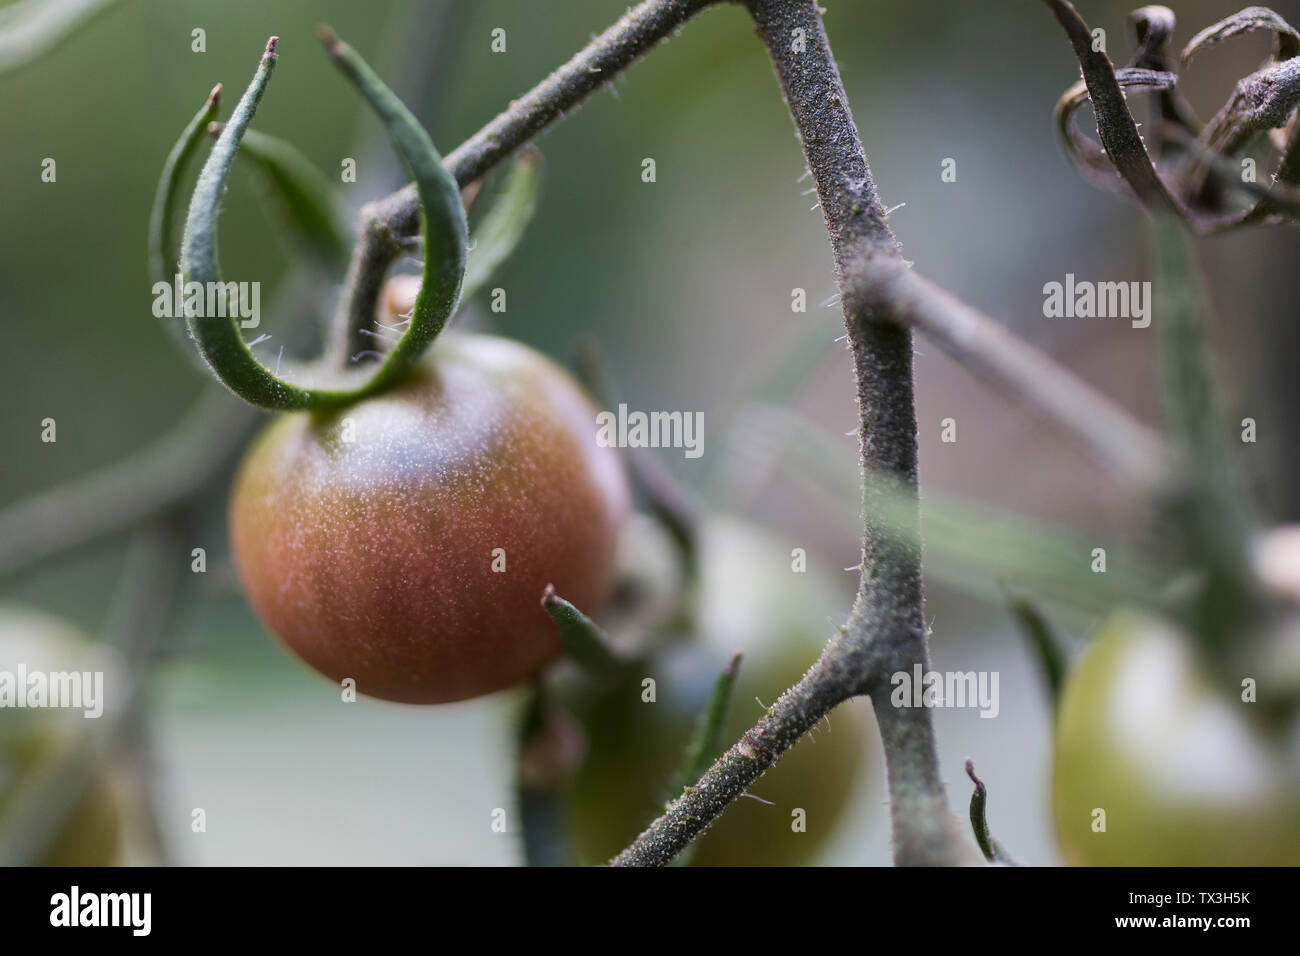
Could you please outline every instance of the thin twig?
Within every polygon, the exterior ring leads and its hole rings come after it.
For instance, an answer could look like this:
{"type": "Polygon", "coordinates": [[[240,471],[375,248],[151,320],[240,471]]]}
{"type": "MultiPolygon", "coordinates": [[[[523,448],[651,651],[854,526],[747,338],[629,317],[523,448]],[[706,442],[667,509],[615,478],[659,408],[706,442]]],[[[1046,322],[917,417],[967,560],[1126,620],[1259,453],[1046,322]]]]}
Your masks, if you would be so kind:
{"type": "MultiPolygon", "coordinates": [[[[644,0],[565,63],[447,156],[444,162],[462,187],[478,179],[585,99],[589,94],[603,86],[700,11],[723,0],[644,0]]],[[[418,207],[413,186],[409,185],[373,205],[373,215],[396,234],[409,235],[418,231],[418,207]]]]}
{"type": "MultiPolygon", "coordinates": [[[[477,180],[614,77],[700,11],[723,0],[644,0],[539,84],[518,99],[445,158],[444,164],[462,188],[477,180]]],[[[368,326],[373,317],[383,276],[402,253],[401,239],[419,232],[418,202],[413,183],[361,209],[362,227],[354,253],[334,338],[335,360],[344,360],[353,353],[358,329],[368,326]]]]}
{"type": "MultiPolygon", "coordinates": [[[[186,415],[159,439],[110,465],[0,509],[0,577],[87,542],[120,531],[180,504],[201,489],[240,449],[260,417],[258,410],[235,399],[215,384],[207,388],[186,415]]],[[[268,311],[273,315],[283,315],[288,340],[299,338],[312,319],[311,314],[319,305],[319,285],[305,268],[295,268],[282,280],[268,311]]]]}
{"type": "Polygon", "coordinates": [[[232,400],[226,391],[210,386],[182,421],[153,445],[132,454],[119,463],[26,499],[0,512],[0,575],[100,536],[120,530],[180,503],[211,477],[243,441],[258,416],[255,408],[232,400]]]}

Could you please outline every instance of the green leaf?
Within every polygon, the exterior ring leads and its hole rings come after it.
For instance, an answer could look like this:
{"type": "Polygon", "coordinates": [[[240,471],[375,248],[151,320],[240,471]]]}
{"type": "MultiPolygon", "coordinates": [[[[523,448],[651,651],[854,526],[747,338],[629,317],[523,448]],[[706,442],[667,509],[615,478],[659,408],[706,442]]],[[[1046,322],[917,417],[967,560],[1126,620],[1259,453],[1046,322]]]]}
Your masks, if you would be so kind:
{"type": "Polygon", "coordinates": [[[468,255],[462,294],[464,300],[481,290],[499,267],[514,252],[534,213],[540,179],[541,153],[534,148],[526,147],[514,160],[503,188],[489,211],[473,232],[472,250],[468,255]]]}

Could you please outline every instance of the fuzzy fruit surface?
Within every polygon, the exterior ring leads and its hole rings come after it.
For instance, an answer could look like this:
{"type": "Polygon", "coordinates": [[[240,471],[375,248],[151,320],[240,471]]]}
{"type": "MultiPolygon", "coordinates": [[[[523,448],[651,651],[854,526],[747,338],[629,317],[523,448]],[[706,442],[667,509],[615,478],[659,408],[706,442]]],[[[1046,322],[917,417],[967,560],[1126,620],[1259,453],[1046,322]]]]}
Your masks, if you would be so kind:
{"type": "MultiPolygon", "coordinates": [[[[763,716],[761,704],[769,706],[814,664],[850,597],[836,592],[833,578],[811,565],[805,573],[792,570],[790,550],[768,532],[738,520],[714,516],[703,523],[699,537],[698,641],[670,647],[634,666],[619,680],[577,696],[569,703],[587,735],[587,755],[574,780],[570,795],[569,824],[580,863],[604,863],[630,842],[662,811],[698,718],[707,705],[719,673],[737,649],[744,653],[717,757],[763,716]],[[654,679],[655,700],[649,703],[645,679],[654,679]]],[[[865,700],[839,707],[752,785],[749,792],[760,799],[737,799],[694,845],[692,865],[796,865],[815,861],[856,799],[872,760],[867,741],[876,739],[865,700]]]]}
{"type": "Polygon", "coordinates": [[[462,700],[504,689],[529,677],[560,654],[560,641],[540,599],[546,583],[586,612],[596,614],[610,591],[615,540],[630,507],[627,483],[616,450],[596,445],[595,409],[571,378],[550,360],[523,345],[495,337],[452,333],[442,335],[416,373],[395,389],[334,412],[285,414],[272,421],[250,449],[235,482],[230,509],[232,551],[241,583],[263,623],[309,665],[335,681],[353,678],[360,693],[393,701],[428,704],[462,700]]]}
{"type": "MultiPolygon", "coordinates": [[[[29,674],[94,670],[104,666],[103,661],[93,662],[88,655],[92,645],[77,631],[59,619],[23,606],[0,604],[0,669],[13,673],[21,663],[29,674]]],[[[107,866],[115,863],[122,834],[121,808],[103,770],[97,769],[80,799],[66,815],[62,826],[54,833],[36,863],[43,866],[107,866]]],[[[48,760],[56,758],[69,744],[69,730],[77,730],[78,721],[68,721],[68,711],[42,708],[0,711],[0,822],[5,818],[22,789],[48,760]]]]}
{"type": "Polygon", "coordinates": [[[1187,637],[1160,621],[1125,613],[1109,620],[1072,671],[1058,713],[1053,779],[1054,816],[1061,850],[1069,865],[1195,865],[1300,865],[1300,741],[1295,726],[1269,727],[1256,722],[1259,704],[1241,701],[1238,676],[1215,689],[1187,637]],[[1097,829],[1098,810],[1104,811],[1105,831],[1097,829]]]}

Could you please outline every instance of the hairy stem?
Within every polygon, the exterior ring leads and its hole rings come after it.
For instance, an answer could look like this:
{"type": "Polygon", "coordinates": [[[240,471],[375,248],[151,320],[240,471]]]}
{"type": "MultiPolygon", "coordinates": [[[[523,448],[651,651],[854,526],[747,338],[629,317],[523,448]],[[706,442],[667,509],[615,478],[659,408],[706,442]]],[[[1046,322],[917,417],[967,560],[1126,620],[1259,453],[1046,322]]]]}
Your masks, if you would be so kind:
{"type": "MultiPolygon", "coordinates": [[[[916,429],[912,377],[912,327],[921,328],[938,343],[1074,432],[1099,459],[1143,487],[1160,473],[1164,452],[1147,430],[1063,369],[969,307],[911,273],[900,257],[872,179],[814,0],[747,0],[746,4],[772,60],[815,181],[832,246],[846,327],[853,351],[860,417],[864,526],[861,585],[848,621],[804,679],[784,694],[760,721],[613,862],[658,865],[669,863],[806,731],[841,702],[860,693],[872,696],[887,755],[896,862],[907,864],[967,863],[976,859],[953,826],[940,778],[934,736],[928,710],[889,706],[889,676],[928,664],[918,529],[916,429]]],[[[480,177],[693,15],[718,0],[646,0],[445,159],[461,187],[480,177]]],[[[409,186],[367,207],[356,260],[371,274],[389,266],[401,247],[393,239],[413,234],[418,223],[414,189],[409,186]]],[[[1161,184],[1147,181],[1137,150],[1127,150],[1122,167],[1156,203],[1172,204],[1161,184]]],[[[1108,106],[1117,99],[1098,61],[1090,77],[1108,106]]],[[[1080,23],[1069,4],[1050,3],[1069,28],[1080,23]]],[[[370,315],[374,302],[364,303],[352,313],[370,315]]],[[[1103,143],[1126,135],[1106,129],[1103,143]]],[[[354,284],[363,301],[372,291],[354,284]]]]}
{"type": "Polygon", "coordinates": [[[856,277],[862,265],[880,260],[900,263],[898,246],[875,188],[815,0],[750,0],[748,5],[759,35],[771,58],[815,182],[832,247],[844,318],[853,354],[860,420],[864,529],[860,587],[848,621],[804,679],[779,699],[770,712],[613,862],[617,865],[661,865],[672,859],[807,730],[850,696],[866,693],[872,697],[887,756],[895,861],[904,865],[962,863],[972,858],[951,820],[941,780],[932,724],[926,708],[894,708],[889,701],[889,674],[928,666],[916,500],[917,454],[910,329],[896,322],[892,303],[868,296],[856,277]],[[884,520],[879,496],[900,491],[910,499],[907,513],[884,520]]]}

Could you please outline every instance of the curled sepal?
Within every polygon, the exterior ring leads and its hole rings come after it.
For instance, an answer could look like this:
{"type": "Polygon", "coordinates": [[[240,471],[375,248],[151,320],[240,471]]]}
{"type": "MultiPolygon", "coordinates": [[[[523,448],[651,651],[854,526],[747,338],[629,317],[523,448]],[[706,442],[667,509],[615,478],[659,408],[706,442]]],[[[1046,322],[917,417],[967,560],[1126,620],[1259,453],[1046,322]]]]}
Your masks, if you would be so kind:
{"type": "Polygon", "coordinates": [[[462,293],[462,299],[468,299],[481,289],[487,281],[516,248],[534,212],[540,176],[541,153],[533,147],[526,147],[515,160],[500,194],[473,234],[474,248],[467,261],[462,293]]]}
{"type": "Polygon", "coordinates": [[[421,239],[424,253],[421,289],[414,306],[410,323],[366,388],[382,388],[410,367],[440,332],[458,304],[466,268],[467,246],[467,221],[457,180],[444,168],[441,157],[424,128],[354,50],[340,40],[327,26],[319,30],[320,39],[338,66],[354,84],[384,124],[400,158],[415,182],[421,213],[421,239]]]}
{"type": "Polygon", "coordinates": [[[1107,157],[1147,210],[1153,213],[1171,213],[1183,219],[1184,214],[1157,173],[1138,131],[1137,124],[1129,110],[1112,63],[1106,53],[1095,45],[1090,29],[1073,5],[1066,0],[1045,0],[1066,33],[1080,66],[1096,117],[1098,134],[1107,157]]]}
{"type": "Polygon", "coordinates": [[[1180,59],[1186,65],[1195,54],[1207,47],[1232,37],[1259,30],[1271,31],[1274,35],[1273,60],[1280,61],[1300,55],[1300,33],[1278,14],[1269,8],[1253,5],[1202,30],[1192,37],[1182,52],[1180,59]]]}
{"type": "Polygon", "coordinates": [[[1176,19],[1172,9],[1162,5],[1149,5],[1133,10],[1128,19],[1133,25],[1139,46],[1130,66],[1139,67],[1163,71],[1168,69],[1167,48],[1176,24],[1176,19]]]}
{"type": "Polygon", "coordinates": [[[572,604],[558,595],[553,585],[548,584],[544,590],[541,603],[556,625],[566,653],[577,662],[593,672],[608,673],[620,666],[621,658],[611,646],[607,637],[595,623],[572,604]]]}
{"type": "MultiPolygon", "coordinates": [[[[287,410],[317,408],[353,401],[388,387],[410,369],[441,330],[457,302],[465,261],[465,221],[458,190],[424,130],[354,51],[328,32],[323,38],[333,58],[379,115],[418,188],[426,252],[422,291],[417,298],[410,325],[376,371],[357,385],[354,379],[341,383],[352,387],[330,389],[298,386],[285,381],[262,365],[243,338],[235,316],[201,316],[187,306],[187,326],[207,364],[224,384],[245,400],[262,407],[287,410]]],[[[272,36],[251,83],[221,133],[199,177],[192,199],[182,247],[181,269],[184,280],[206,290],[223,288],[217,260],[217,213],[233,160],[269,81],[276,59],[277,38],[272,36]]]]}
{"type": "MultiPolygon", "coordinates": [[[[304,253],[323,269],[332,272],[341,271],[348,261],[349,245],[346,233],[330,200],[330,184],[324,173],[294,145],[281,138],[249,128],[240,143],[240,156],[251,163],[269,201],[304,253]]],[[[208,131],[217,136],[224,130],[224,124],[211,123],[208,131]]]]}
{"type": "MultiPolygon", "coordinates": [[[[222,86],[217,84],[207,98],[203,106],[185,127],[167,157],[156,189],[150,217],[148,236],[148,256],[150,280],[155,286],[155,292],[169,293],[176,269],[176,262],[172,238],[172,225],[181,176],[203,136],[203,132],[219,111],[222,86]],[[159,289],[159,285],[166,285],[167,289],[159,289]]],[[[175,318],[165,319],[164,323],[176,341],[182,345],[188,355],[194,355],[184,328],[175,318]]]]}
{"type": "MultiPolygon", "coordinates": [[[[1127,194],[1128,189],[1104,150],[1092,139],[1079,131],[1073,121],[1074,114],[1089,98],[1089,87],[1081,80],[1068,89],[1058,101],[1054,113],[1057,129],[1064,143],[1068,157],[1083,176],[1093,185],[1127,194]]],[[[1163,91],[1171,90],[1178,80],[1174,73],[1131,67],[1116,71],[1115,78],[1121,88],[1134,88],[1163,91]]]]}
{"type": "Polygon", "coordinates": [[[972,760],[967,759],[965,765],[966,772],[975,786],[970,805],[970,819],[976,840],[986,860],[990,863],[1012,866],[1020,866],[1018,862],[1008,854],[1001,844],[992,837],[986,820],[987,790],[982,780],[976,776],[972,760]]]}

